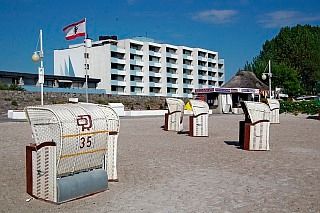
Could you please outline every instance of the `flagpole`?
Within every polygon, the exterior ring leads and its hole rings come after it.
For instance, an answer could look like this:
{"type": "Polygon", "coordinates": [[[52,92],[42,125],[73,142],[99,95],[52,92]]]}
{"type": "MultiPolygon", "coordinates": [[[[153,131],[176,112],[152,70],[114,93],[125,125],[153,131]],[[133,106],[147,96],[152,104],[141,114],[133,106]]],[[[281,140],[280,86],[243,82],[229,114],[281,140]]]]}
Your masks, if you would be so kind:
{"type": "Polygon", "coordinates": [[[86,89],[86,100],[87,104],[89,102],[88,97],[88,77],[87,62],[87,46],[86,42],[87,36],[86,23],[87,25],[86,21],[86,17],[85,20],[85,41],[84,39],[85,47],[85,55],[84,53],[85,61],[85,66],[84,64],[85,69],[85,73],[86,89]]]}
{"type": "Polygon", "coordinates": [[[85,17],[85,40],[87,37],[87,28],[86,30],[87,26],[86,28],[87,22],[85,17]]]}

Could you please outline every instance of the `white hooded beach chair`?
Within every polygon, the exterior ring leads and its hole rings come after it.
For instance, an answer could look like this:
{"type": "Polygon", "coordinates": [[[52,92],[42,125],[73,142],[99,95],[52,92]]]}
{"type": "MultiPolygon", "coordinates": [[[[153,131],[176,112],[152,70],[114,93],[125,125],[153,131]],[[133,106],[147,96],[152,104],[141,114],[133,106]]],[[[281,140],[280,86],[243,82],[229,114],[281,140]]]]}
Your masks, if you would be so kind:
{"type": "Polygon", "coordinates": [[[279,114],[280,108],[280,102],[276,99],[267,99],[268,103],[271,113],[270,123],[273,124],[279,124],[280,122],[280,118],[279,114]]]}
{"type": "Polygon", "coordinates": [[[165,114],[165,127],[164,129],[168,131],[176,131],[178,132],[183,130],[183,123],[184,105],[185,105],[183,101],[179,99],[173,98],[166,98],[166,102],[168,107],[168,113],[165,114]]]}
{"type": "Polygon", "coordinates": [[[56,203],[60,203],[106,190],[108,185],[108,179],[112,181],[118,181],[116,164],[117,160],[117,142],[120,125],[119,117],[112,108],[102,105],[83,103],[75,104],[63,104],[26,107],[25,111],[31,126],[33,136],[35,143],[31,144],[26,147],[26,163],[27,193],[36,198],[56,203]]]}
{"type": "Polygon", "coordinates": [[[208,135],[208,121],[209,111],[209,107],[207,103],[201,100],[190,100],[190,103],[192,107],[193,115],[189,117],[189,134],[190,136],[199,137],[207,137],[208,135]]]}
{"type": "Polygon", "coordinates": [[[267,104],[257,102],[245,101],[240,103],[245,114],[245,121],[240,121],[239,134],[239,146],[246,150],[270,150],[269,143],[269,139],[270,117],[270,110],[267,104]]]}

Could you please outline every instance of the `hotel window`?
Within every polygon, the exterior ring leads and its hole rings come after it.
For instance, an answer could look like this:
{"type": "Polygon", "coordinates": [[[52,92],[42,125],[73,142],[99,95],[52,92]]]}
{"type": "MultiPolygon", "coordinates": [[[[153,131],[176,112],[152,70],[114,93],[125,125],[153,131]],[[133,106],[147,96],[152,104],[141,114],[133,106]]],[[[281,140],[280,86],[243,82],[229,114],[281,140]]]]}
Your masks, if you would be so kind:
{"type": "Polygon", "coordinates": [[[142,60],[142,56],[137,55],[133,54],[130,54],[130,59],[132,60],[136,60],[141,61],[142,60]]]}
{"type": "Polygon", "coordinates": [[[192,65],[192,61],[191,60],[183,59],[183,64],[190,65],[192,65]]]}
{"type": "Polygon", "coordinates": [[[184,54],[188,56],[192,56],[191,55],[192,52],[188,50],[185,50],[184,48],[183,53],[184,54]]]}
{"type": "Polygon", "coordinates": [[[204,52],[199,51],[198,54],[198,56],[205,58],[206,57],[206,53],[204,52]]]}
{"type": "Polygon", "coordinates": [[[166,61],[167,63],[176,64],[176,61],[178,60],[170,58],[166,58],[166,61]]]}
{"type": "Polygon", "coordinates": [[[216,55],[214,54],[210,54],[209,52],[208,57],[208,58],[212,59],[216,59],[216,55]]]}
{"type": "Polygon", "coordinates": [[[184,77],[183,82],[185,84],[192,84],[192,80],[188,79],[185,79],[184,77]]]}
{"type": "Polygon", "coordinates": [[[198,65],[201,66],[206,66],[206,62],[202,61],[198,61],[198,65]]]}
{"type": "Polygon", "coordinates": [[[167,53],[176,54],[176,49],[168,47],[167,46],[166,51],[167,53]]]}
{"type": "Polygon", "coordinates": [[[159,52],[160,51],[160,47],[152,46],[150,44],[149,49],[149,50],[155,52],[159,52]]]}
{"type": "Polygon", "coordinates": [[[192,75],[192,70],[187,69],[183,69],[183,74],[192,75]]]}

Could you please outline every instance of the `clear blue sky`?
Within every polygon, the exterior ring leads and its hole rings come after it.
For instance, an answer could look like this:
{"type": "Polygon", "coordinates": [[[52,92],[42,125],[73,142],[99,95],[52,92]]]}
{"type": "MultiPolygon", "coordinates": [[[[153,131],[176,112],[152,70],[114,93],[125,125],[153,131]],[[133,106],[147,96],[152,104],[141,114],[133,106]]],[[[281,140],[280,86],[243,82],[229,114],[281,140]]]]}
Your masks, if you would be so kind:
{"type": "Polygon", "coordinates": [[[320,0],[314,0],[214,0],[123,0],[69,1],[29,0],[0,0],[0,43],[2,51],[0,57],[0,70],[24,72],[37,72],[37,65],[31,61],[31,56],[36,47],[40,27],[44,35],[45,65],[46,73],[53,74],[53,49],[66,48],[69,44],[82,42],[82,38],[71,42],[64,39],[62,28],[71,23],[87,17],[87,31],[90,37],[96,40],[99,35],[118,35],[119,39],[141,36],[147,36],[166,43],[203,48],[218,51],[221,57],[225,59],[226,75],[226,81],[240,68],[258,54],[264,42],[274,37],[282,26],[292,26],[298,24],[320,25],[320,0]]]}

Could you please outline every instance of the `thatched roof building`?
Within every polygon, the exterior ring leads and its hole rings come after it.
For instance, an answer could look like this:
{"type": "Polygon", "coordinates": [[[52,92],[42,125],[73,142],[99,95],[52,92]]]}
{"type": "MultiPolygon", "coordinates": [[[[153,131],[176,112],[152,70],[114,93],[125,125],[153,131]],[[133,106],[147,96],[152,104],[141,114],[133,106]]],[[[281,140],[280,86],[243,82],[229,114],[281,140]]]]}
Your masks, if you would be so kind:
{"type": "Polygon", "coordinates": [[[221,87],[228,88],[251,88],[263,90],[268,90],[269,87],[257,78],[255,74],[253,72],[249,71],[238,71],[235,76],[234,76],[226,83],[221,87]]]}

